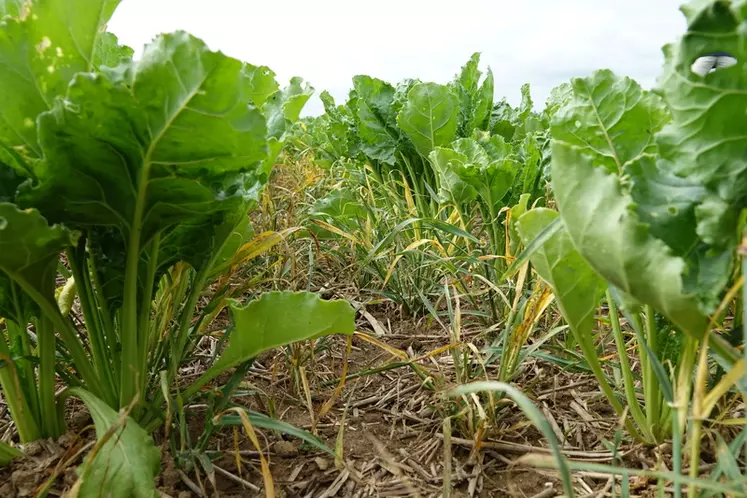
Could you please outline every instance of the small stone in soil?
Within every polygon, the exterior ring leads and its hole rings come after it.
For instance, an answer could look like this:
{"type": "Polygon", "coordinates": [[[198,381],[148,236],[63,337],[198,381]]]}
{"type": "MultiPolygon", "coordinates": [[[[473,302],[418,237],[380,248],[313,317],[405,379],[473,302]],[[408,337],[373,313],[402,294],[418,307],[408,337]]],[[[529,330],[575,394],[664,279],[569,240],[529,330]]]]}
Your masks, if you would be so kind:
{"type": "Polygon", "coordinates": [[[329,468],[329,464],[330,465],[328,461],[320,457],[317,457],[313,460],[321,471],[325,471],[329,468]]]}

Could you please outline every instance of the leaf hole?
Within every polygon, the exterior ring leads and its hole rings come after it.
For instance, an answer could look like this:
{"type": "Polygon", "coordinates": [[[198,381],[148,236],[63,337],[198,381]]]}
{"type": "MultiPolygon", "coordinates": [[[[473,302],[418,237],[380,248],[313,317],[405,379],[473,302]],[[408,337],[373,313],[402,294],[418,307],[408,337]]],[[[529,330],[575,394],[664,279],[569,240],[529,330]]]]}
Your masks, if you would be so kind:
{"type": "Polygon", "coordinates": [[[696,74],[703,76],[720,69],[728,68],[737,64],[738,60],[728,52],[713,52],[697,58],[691,65],[691,71],[696,74]]]}

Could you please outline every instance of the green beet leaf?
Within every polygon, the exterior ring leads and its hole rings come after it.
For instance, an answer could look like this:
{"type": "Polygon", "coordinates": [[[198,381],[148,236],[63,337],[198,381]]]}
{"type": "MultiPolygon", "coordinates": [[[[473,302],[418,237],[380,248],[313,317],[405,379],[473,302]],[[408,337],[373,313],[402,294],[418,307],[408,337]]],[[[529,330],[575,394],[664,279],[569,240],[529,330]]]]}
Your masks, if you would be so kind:
{"type": "Polygon", "coordinates": [[[733,260],[731,251],[715,250],[701,239],[697,233],[697,210],[707,196],[707,190],[703,186],[696,184],[693,178],[683,178],[675,175],[671,164],[663,160],[656,161],[654,157],[649,155],[643,155],[623,168],[625,175],[630,181],[630,193],[641,221],[647,224],[652,235],[661,240],[677,255],[683,258],[687,267],[682,275],[683,283],[683,293],[695,295],[702,311],[707,314],[714,312],[720,301],[721,292],[730,277],[733,260]]]}
{"type": "Polygon", "coordinates": [[[59,254],[74,243],[74,236],[66,229],[60,225],[50,226],[37,210],[22,210],[10,203],[0,203],[0,316],[8,317],[25,326],[36,305],[33,305],[31,299],[39,305],[47,304],[56,308],[54,292],[57,265],[59,254]],[[23,291],[20,295],[17,290],[23,291]]]}
{"type": "Polygon", "coordinates": [[[342,334],[351,335],[355,329],[355,311],[346,300],[323,300],[316,294],[309,292],[286,292],[269,292],[244,306],[235,301],[230,304],[234,327],[227,346],[220,357],[184,394],[185,400],[200,387],[224,371],[235,366],[268,350],[303,340],[312,339],[331,334],[342,334]]]}
{"type": "Polygon", "coordinates": [[[128,416],[124,423],[120,425],[120,414],[94,395],[84,389],[73,388],[68,391],[83,400],[91,415],[95,424],[97,437],[100,439],[113,429],[108,440],[93,455],[89,455],[78,470],[79,481],[74,488],[80,498],[103,496],[113,498],[153,498],[159,496],[154,482],[160,468],[160,451],[156,448],[150,435],[128,416]]]}
{"type": "Polygon", "coordinates": [[[524,139],[521,145],[522,163],[522,167],[521,171],[518,175],[520,179],[521,192],[528,193],[538,196],[540,195],[541,162],[542,154],[538,140],[539,132],[532,134],[528,134],[524,139]]]}
{"type": "Polygon", "coordinates": [[[669,114],[662,100],[655,94],[643,91],[632,79],[618,77],[608,70],[598,70],[587,78],[577,78],[572,81],[574,98],[556,113],[552,131],[553,143],[560,143],[591,155],[594,159],[594,163],[609,172],[620,175],[624,166],[644,153],[656,153],[656,146],[653,134],[669,121],[669,114]]]}
{"type": "Polygon", "coordinates": [[[361,140],[361,150],[369,158],[391,165],[395,165],[395,156],[400,138],[400,134],[397,124],[396,110],[394,110],[395,88],[382,80],[362,75],[353,77],[354,90],[356,95],[354,102],[348,102],[355,105],[355,120],[358,134],[361,140]]]}
{"type": "Polygon", "coordinates": [[[486,75],[473,101],[472,111],[467,125],[464,131],[471,133],[474,129],[485,130],[488,128],[494,99],[494,77],[492,71],[488,68],[486,75]]]}
{"type": "Polygon", "coordinates": [[[458,135],[463,137],[471,135],[475,129],[485,129],[488,124],[493,104],[494,82],[492,71],[488,69],[485,77],[480,84],[482,73],[478,68],[480,57],[480,53],[474,53],[450,85],[459,100],[459,116],[458,135]]]}
{"type": "Polygon", "coordinates": [[[711,1],[688,4],[683,10],[688,20],[688,29],[678,42],[664,47],[666,62],[659,84],[663,96],[672,111],[672,122],[656,137],[662,156],[669,161],[676,174],[706,188],[705,196],[696,210],[698,235],[715,250],[732,251],[741,235],[738,231],[739,214],[747,205],[747,137],[744,132],[747,78],[744,66],[747,56],[747,11],[741,2],[711,1]],[[701,76],[691,71],[691,66],[697,57],[713,52],[727,52],[738,60],[737,64],[701,76]]]}
{"type": "Polygon", "coordinates": [[[268,131],[269,135],[279,140],[281,140],[294,122],[297,121],[304,106],[313,93],[313,88],[306,84],[304,86],[302,78],[294,77],[286,88],[277,91],[273,93],[267,98],[262,107],[263,113],[267,120],[268,131]]]}
{"type": "Polygon", "coordinates": [[[302,78],[293,77],[288,87],[276,91],[268,96],[262,107],[262,111],[267,121],[268,135],[268,147],[269,153],[263,164],[262,172],[269,175],[283,147],[287,135],[290,131],[293,124],[297,121],[304,106],[313,93],[313,88],[307,84],[302,84],[302,78]]]}
{"type": "Polygon", "coordinates": [[[478,190],[469,183],[463,180],[457,172],[468,167],[469,161],[465,155],[452,149],[438,147],[431,152],[429,157],[439,177],[440,183],[439,197],[442,203],[453,202],[460,205],[467,205],[478,198],[478,190]]]}
{"type": "Polygon", "coordinates": [[[551,90],[545,104],[545,108],[542,113],[544,121],[545,120],[550,122],[560,108],[561,109],[573,96],[573,91],[571,85],[565,81],[551,90]]]}
{"type": "MultiPolygon", "coordinates": [[[[575,335],[589,335],[593,329],[595,313],[607,288],[605,281],[593,269],[576,250],[570,237],[565,229],[561,229],[529,258],[537,273],[552,287],[564,317],[575,335]]],[[[552,222],[560,215],[556,212],[546,208],[535,208],[524,213],[517,221],[516,228],[525,246],[531,242],[552,222]]]]}
{"type": "MultiPolygon", "coordinates": [[[[336,189],[331,191],[328,195],[316,201],[310,210],[309,214],[312,219],[320,219],[327,222],[334,221],[342,224],[346,226],[352,223],[355,226],[359,226],[359,221],[366,218],[366,210],[354,192],[350,189],[336,189]]],[[[313,223],[309,223],[308,227],[317,237],[326,238],[333,238],[337,236],[332,234],[321,227],[313,223]]]]}
{"type": "Polygon", "coordinates": [[[504,199],[511,188],[517,171],[517,164],[510,145],[499,136],[494,136],[479,143],[472,139],[458,139],[447,149],[438,147],[431,153],[430,158],[441,179],[441,196],[451,196],[456,203],[468,203],[478,195],[491,213],[496,214],[504,204],[504,199]]]}
{"type": "Polygon", "coordinates": [[[275,78],[275,74],[271,69],[266,66],[255,66],[246,62],[242,69],[242,75],[245,79],[247,85],[246,90],[252,102],[256,107],[261,108],[270,95],[276,92],[280,88],[275,78]]]}
{"type": "Polygon", "coordinates": [[[0,118],[0,144],[6,147],[13,148],[24,161],[31,161],[43,155],[37,140],[36,120],[38,115],[52,107],[56,97],[65,95],[67,86],[77,72],[95,70],[97,62],[111,59],[99,54],[99,50],[112,50],[112,36],[104,33],[101,28],[108,21],[120,0],[40,0],[21,6],[22,2],[5,2],[4,9],[7,13],[21,17],[7,17],[0,21],[0,118]]]}
{"type": "Polygon", "coordinates": [[[422,156],[427,157],[435,147],[445,146],[451,143],[456,137],[458,121],[459,101],[456,95],[446,86],[433,83],[418,83],[411,88],[407,96],[407,102],[397,116],[397,124],[412,142],[417,150],[422,156]]]}
{"type": "Polygon", "coordinates": [[[598,71],[588,78],[573,80],[574,97],[554,117],[552,132],[552,182],[558,206],[570,236],[579,252],[597,272],[612,284],[640,301],[654,306],[682,328],[699,337],[704,332],[705,316],[699,309],[696,296],[685,292],[682,276],[687,268],[685,260],[677,255],[664,241],[654,235],[637,210],[642,208],[644,199],[639,198],[639,206],[633,198],[645,190],[646,176],[639,172],[656,166],[647,153],[656,153],[653,135],[666,121],[667,111],[657,97],[644,91],[630,79],[617,77],[608,71],[598,71]],[[630,193],[635,187],[637,194],[630,193]]]}
{"type": "Polygon", "coordinates": [[[698,238],[694,220],[707,195],[705,189],[693,178],[678,177],[671,161],[659,158],[654,135],[668,122],[669,114],[660,97],[642,90],[633,80],[618,77],[608,71],[598,71],[588,78],[573,80],[573,97],[555,115],[552,130],[552,182],[558,205],[569,234],[582,256],[611,284],[640,302],[652,305],[681,328],[699,337],[703,333],[707,316],[718,303],[720,293],[729,276],[731,261],[729,254],[712,250],[698,238]]]}
{"type": "Polygon", "coordinates": [[[499,135],[508,141],[512,141],[517,131],[518,121],[518,117],[516,112],[504,98],[495,104],[491,112],[489,128],[492,135],[499,135]]]}
{"type": "MultiPolygon", "coordinates": [[[[622,414],[624,410],[607,380],[598,358],[593,333],[595,322],[595,315],[602,297],[608,288],[607,284],[576,250],[567,230],[563,227],[530,256],[530,261],[541,278],[551,286],[563,316],[582,351],[601,388],[617,413],[622,414]]],[[[543,230],[560,217],[557,212],[546,208],[536,208],[528,211],[519,218],[516,227],[526,247],[541,234],[543,230]]]]}
{"type": "Polygon", "coordinates": [[[97,37],[94,55],[94,67],[98,68],[111,67],[115,67],[120,64],[129,62],[132,60],[134,53],[133,49],[125,45],[120,45],[117,38],[113,33],[107,32],[103,32],[97,37]]]}
{"type": "Polygon", "coordinates": [[[268,177],[256,173],[266,156],[265,124],[261,114],[250,106],[240,83],[241,63],[216,52],[210,52],[201,41],[181,32],[159,37],[147,47],[141,60],[104,73],[77,75],[69,87],[67,98],[39,118],[41,142],[47,159],[35,169],[38,184],[22,191],[19,198],[36,206],[50,219],[77,228],[112,226],[120,228],[129,250],[137,251],[156,233],[217,211],[234,209],[239,200],[250,197],[268,177]]]}
{"type": "Polygon", "coordinates": [[[528,204],[531,194],[525,193],[521,194],[517,203],[511,207],[510,212],[509,237],[511,254],[516,255],[522,243],[521,237],[517,229],[517,223],[521,216],[527,212],[528,208],[528,204]]]}
{"type": "Polygon", "coordinates": [[[241,213],[237,224],[230,219],[226,219],[223,226],[219,227],[215,235],[222,238],[222,242],[211,261],[210,275],[214,277],[226,270],[228,266],[234,262],[234,257],[242,246],[250,241],[255,235],[255,230],[247,214],[241,213]],[[231,228],[227,233],[225,232],[226,228],[231,228]]]}

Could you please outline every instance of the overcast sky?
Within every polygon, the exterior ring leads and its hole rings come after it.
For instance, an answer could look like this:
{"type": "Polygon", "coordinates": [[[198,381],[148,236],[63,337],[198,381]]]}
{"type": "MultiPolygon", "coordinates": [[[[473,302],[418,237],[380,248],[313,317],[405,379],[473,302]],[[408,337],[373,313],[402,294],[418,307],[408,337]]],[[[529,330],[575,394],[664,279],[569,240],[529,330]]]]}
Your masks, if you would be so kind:
{"type": "MultiPolygon", "coordinates": [[[[575,76],[584,76],[599,68],[609,68],[619,74],[631,76],[647,87],[654,85],[662,63],[661,45],[675,40],[685,29],[684,18],[679,11],[680,0],[452,0],[208,0],[123,0],[108,28],[139,54],[143,46],[159,33],[183,29],[204,40],[213,49],[257,65],[267,65],[275,71],[282,86],[292,76],[301,76],[318,90],[328,90],[338,102],[345,100],[354,74],[368,74],[394,83],[408,76],[443,83],[449,81],[473,52],[482,52],[482,67],[490,66],[495,74],[497,100],[504,96],[514,105],[520,100],[520,85],[530,82],[535,105],[542,105],[552,87],[575,76]]],[[[321,102],[314,96],[303,114],[321,114],[321,102]]]]}

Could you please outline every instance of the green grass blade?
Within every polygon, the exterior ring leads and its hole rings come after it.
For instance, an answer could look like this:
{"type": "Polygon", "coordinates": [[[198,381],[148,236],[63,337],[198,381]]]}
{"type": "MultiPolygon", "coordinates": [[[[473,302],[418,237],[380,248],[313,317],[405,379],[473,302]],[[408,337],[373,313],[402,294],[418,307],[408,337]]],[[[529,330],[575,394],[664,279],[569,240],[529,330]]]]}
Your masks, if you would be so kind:
{"type": "MultiPolygon", "coordinates": [[[[261,413],[245,409],[246,412],[251,422],[254,427],[276,431],[295,437],[313,446],[334,456],[335,452],[312,434],[304,430],[298,428],[286,422],[269,417],[261,413]]],[[[217,425],[241,426],[242,422],[238,415],[226,415],[221,418],[217,425]]]]}
{"type": "Polygon", "coordinates": [[[493,381],[480,381],[460,386],[448,392],[448,396],[453,397],[486,391],[504,393],[514,401],[524,413],[533,425],[543,433],[551,448],[556,467],[560,473],[567,498],[572,498],[574,493],[569,469],[560,447],[549,423],[528,397],[512,385],[505,383],[493,381]]]}
{"type": "Polygon", "coordinates": [[[23,453],[19,450],[5,443],[0,442],[0,466],[5,466],[9,464],[14,458],[18,457],[23,456],[23,453]]]}

